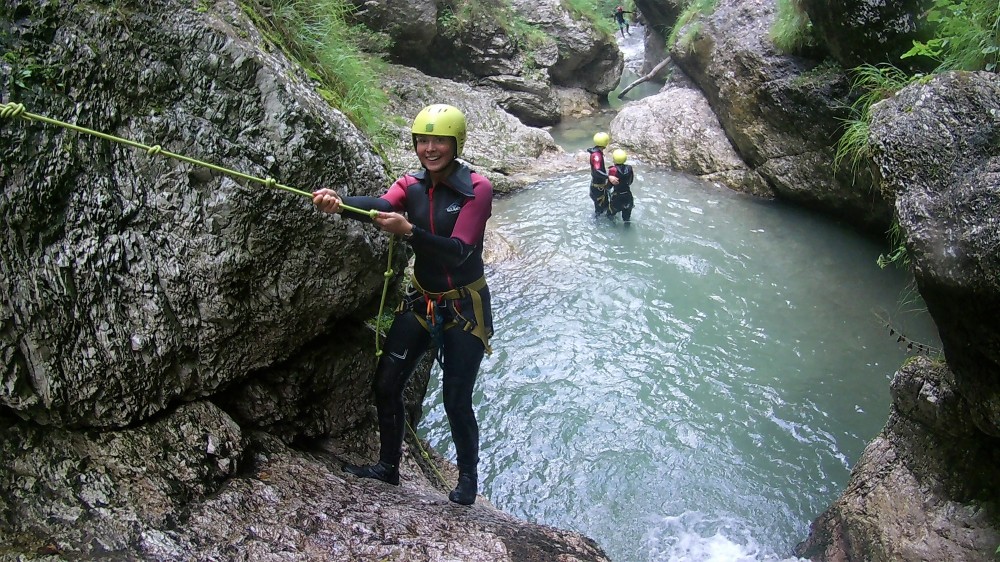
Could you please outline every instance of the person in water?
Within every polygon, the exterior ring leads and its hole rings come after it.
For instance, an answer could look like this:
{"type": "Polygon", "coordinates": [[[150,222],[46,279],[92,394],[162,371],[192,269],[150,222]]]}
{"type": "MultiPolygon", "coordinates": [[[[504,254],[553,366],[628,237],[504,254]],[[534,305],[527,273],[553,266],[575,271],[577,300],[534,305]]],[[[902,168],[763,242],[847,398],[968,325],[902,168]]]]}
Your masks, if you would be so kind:
{"type": "Polygon", "coordinates": [[[427,349],[436,344],[443,373],[442,384],[443,400],[457,454],[458,482],[448,499],[463,506],[473,504],[478,492],[479,430],[472,401],[474,383],[493,332],[490,293],[484,274],[483,245],[485,228],[492,211],[492,184],[458,160],[466,140],[466,118],[454,105],[436,104],[421,109],[411,125],[412,142],[423,170],[402,176],[380,198],[361,196],[341,197],[332,189],[321,189],[313,193],[314,206],[327,213],[340,213],[345,205],[379,212],[373,217],[348,211],[347,218],[373,222],[384,231],[400,236],[413,249],[414,261],[410,287],[395,315],[376,367],[374,382],[380,441],[379,461],[371,465],[345,465],[343,470],[363,478],[372,478],[398,486],[405,424],[403,392],[407,381],[427,349]]]}
{"type": "Polygon", "coordinates": [[[634,12],[630,11],[625,11],[620,4],[614,11],[613,16],[618,26],[624,40],[626,34],[630,35],[630,24],[625,17],[624,14],[630,14],[634,12]]]}
{"type": "Polygon", "coordinates": [[[604,150],[610,142],[610,136],[604,132],[598,132],[593,136],[594,147],[587,149],[591,174],[591,182],[589,194],[594,204],[595,216],[608,211],[608,175],[605,164],[604,150]]]}
{"type": "Polygon", "coordinates": [[[615,149],[612,154],[614,164],[608,171],[610,187],[612,191],[607,216],[613,219],[617,213],[621,213],[626,226],[630,225],[630,216],[635,203],[631,190],[631,186],[634,180],[634,172],[632,166],[626,163],[628,154],[622,149],[615,149]]]}

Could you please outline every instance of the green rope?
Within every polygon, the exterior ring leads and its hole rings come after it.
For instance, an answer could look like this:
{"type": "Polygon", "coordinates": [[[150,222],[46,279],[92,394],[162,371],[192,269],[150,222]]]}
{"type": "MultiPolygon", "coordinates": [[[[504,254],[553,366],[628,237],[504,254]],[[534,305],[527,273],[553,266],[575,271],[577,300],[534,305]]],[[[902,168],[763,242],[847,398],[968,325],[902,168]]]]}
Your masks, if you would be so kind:
{"type": "MultiPolygon", "coordinates": [[[[9,118],[22,118],[29,121],[37,121],[61,127],[107,140],[144,150],[150,155],[161,155],[194,165],[200,166],[244,180],[283,190],[310,198],[314,197],[312,193],[281,184],[272,178],[260,178],[186,156],[165,150],[159,145],[146,145],[133,140],[127,139],[25,111],[25,106],[17,103],[5,103],[0,105],[0,117],[9,118]]],[[[342,209],[374,218],[379,211],[373,210],[365,210],[342,204],[342,209]]]]}
{"type": "Polygon", "coordinates": [[[381,348],[380,338],[381,330],[380,324],[383,314],[389,286],[391,278],[394,274],[394,270],[392,269],[393,251],[395,244],[395,235],[390,240],[388,251],[387,269],[384,273],[384,281],[377,319],[375,323],[375,349],[376,365],[378,358],[382,356],[383,351],[381,348]]]}
{"type": "MultiPolygon", "coordinates": [[[[281,184],[272,178],[264,179],[162,149],[160,145],[149,146],[135,141],[43,116],[27,112],[24,105],[16,103],[2,103],[0,107],[0,118],[20,118],[30,121],[38,121],[144,150],[148,155],[161,155],[194,165],[200,166],[241,179],[312,198],[312,193],[281,184]]],[[[384,274],[385,279],[379,311],[379,318],[382,314],[390,281],[394,273],[392,265],[394,238],[390,238],[387,270],[384,274]]],[[[378,210],[365,210],[340,203],[342,209],[374,218],[378,214],[378,210]]],[[[378,329],[376,329],[376,357],[381,355],[378,329]]]]}
{"type": "Polygon", "coordinates": [[[427,463],[430,467],[437,478],[441,487],[446,488],[447,486],[447,482],[445,478],[428,452],[424,448],[418,435],[407,419],[406,422],[407,426],[413,435],[413,439],[421,453],[421,457],[426,460],[427,463]]]}

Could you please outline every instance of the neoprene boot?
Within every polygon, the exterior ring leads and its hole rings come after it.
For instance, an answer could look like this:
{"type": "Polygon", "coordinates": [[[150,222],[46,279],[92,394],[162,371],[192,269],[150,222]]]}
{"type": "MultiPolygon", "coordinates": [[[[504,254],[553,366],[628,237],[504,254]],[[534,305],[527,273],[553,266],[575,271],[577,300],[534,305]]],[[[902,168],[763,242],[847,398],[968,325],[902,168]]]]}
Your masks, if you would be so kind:
{"type": "Polygon", "coordinates": [[[369,478],[379,480],[394,485],[398,486],[400,482],[398,466],[387,463],[382,460],[377,463],[372,465],[363,465],[344,464],[343,470],[356,476],[363,478],[369,478]]]}
{"type": "Polygon", "coordinates": [[[460,470],[456,487],[449,495],[449,501],[463,505],[470,505],[474,503],[477,495],[478,487],[478,476],[476,470],[460,470]]]}

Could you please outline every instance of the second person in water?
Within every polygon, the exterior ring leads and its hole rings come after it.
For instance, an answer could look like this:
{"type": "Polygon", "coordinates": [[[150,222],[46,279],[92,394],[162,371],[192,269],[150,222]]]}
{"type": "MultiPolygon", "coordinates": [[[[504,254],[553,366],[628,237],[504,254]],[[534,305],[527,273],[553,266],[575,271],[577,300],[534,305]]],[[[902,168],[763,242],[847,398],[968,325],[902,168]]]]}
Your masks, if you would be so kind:
{"type": "Polygon", "coordinates": [[[631,189],[634,179],[634,171],[631,165],[627,164],[627,152],[622,149],[615,149],[612,154],[614,165],[608,170],[609,182],[609,191],[614,190],[611,194],[607,216],[613,218],[619,211],[626,226],[630,225],[631,212],[634,206],[634,199],[631,189]]]}

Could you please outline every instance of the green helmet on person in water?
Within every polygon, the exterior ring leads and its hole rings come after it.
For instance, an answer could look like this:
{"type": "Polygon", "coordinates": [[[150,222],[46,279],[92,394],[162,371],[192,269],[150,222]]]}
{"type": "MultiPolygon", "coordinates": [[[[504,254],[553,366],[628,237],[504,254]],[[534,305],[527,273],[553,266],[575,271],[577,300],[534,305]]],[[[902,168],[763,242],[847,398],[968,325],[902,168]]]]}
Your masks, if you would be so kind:
{"type": "Polygon", "coordinates": [[[615,164],[624,164],[627,159],[627,154],[625,150],[621,149],[615,149],[612,154],[613,160],[615,164]]]}
{"type": "Polygon", "coordinates": [[[594,135],[593,140],[595,145],[602,148],[606,147],[610,141],[610,137],[607,133],[603,132],[599,132],[594,135]]]}

